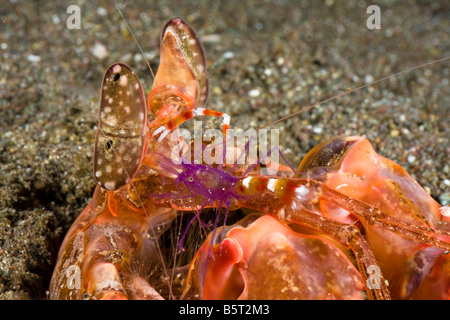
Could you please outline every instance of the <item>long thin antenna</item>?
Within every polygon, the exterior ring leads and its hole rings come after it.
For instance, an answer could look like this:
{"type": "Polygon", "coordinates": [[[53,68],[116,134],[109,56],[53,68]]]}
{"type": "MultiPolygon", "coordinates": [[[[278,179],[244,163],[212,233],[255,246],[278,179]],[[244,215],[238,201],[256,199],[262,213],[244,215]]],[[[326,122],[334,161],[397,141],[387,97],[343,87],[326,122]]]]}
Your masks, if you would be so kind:
{"type": "Polygon", "coordinates": [[[398,76],[400,74],[408,72],[425,67],[432,64],[437,63],[450,59],[450,57],[446,57],[427,62],[420,65],[415,66],[384,77],[364,85],[351,89],[345,91],[332,97],[328,98],[317,103],[301,109],[289,115],[283,117],[275,121],[258,128],[261,129],[268,127],[285,120],[289,118],[304,112],[317,107],[325,103],[336,99],[340,97],[360,90],[378,83],[390,78],[398,76]]]}
{"type": "Polygon", "coordinates": [[[138,41],[133,32],[127,21],[124,16],[116,0],[114,0],[115,5],[117,10],[121,16],[128,30],[132,36],[140,51],[142,55],[145,60],[148,67],[153,78],[154,79],[155,79],[155,75],[153,71],[147,58],[146,57],[144,52],[138,41]]]}
{"type": "MultiPolygon", "coordinates": [[[[391,74],[369,83],[345,91],[331,97],[323,100],[313,105],[308,106],[301,109],[289,115],[285,116],[265,125],[255,129],[257,131],[273,125],[294,116],[306,111],[310,110],[328,102],[336,99],[343,96],[360,90],[367,87],[374,85],[387,79],[395,77],[401,74],[425,67],[430,65],[448,60],[450,56],[434,60],[415,66],[411,67],[395,73],[391,74]]],[[[221,144],[221,142],[216,144],[211,144],[212,147],[217,146],[221,144]]]]}

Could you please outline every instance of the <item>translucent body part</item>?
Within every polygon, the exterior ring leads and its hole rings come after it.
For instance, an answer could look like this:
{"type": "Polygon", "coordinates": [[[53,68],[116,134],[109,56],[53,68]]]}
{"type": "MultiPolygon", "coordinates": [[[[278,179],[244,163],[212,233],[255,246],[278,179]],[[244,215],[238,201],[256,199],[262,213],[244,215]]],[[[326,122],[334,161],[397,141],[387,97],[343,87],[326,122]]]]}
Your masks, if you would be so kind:
{"type": "Polygon", "coordinates": [[[92,200],[81,213],[68,232],[59,250],[57,263],[52,278],[49,289],[49,298],[68,300],[93,299],[161,299],[160,295],[147,280],[150,273],[155,270],[164,274],[164,262],[161,258],[156,242],[175,217],[175,212],[171,208],[155,207],[150,201],[146,201],[143,208],[138,208],[126,197],[130,192],[122,189],[116,192],[109,192],[97,186],[92,200]],[[138,269],[132,266],[139,265],[138,269]]]}
{"type": "Polygon", "coordinates": [[[196,116],[205,115],[223,118],[223,127],[224,133],[229,129],[230,117],[225,113],[203,108],[208,96],[208,82],[206,58],[202,45],[195,32],[188,23],[178,18],[169,21],[164,28],[161,35],[161,53],[160,64],[154,80],[152,91],[148,98],[148,107],[151,115],[150,130],[153,137],[159,134],[158,141],[162,141],[167,134],[182,123],[196,116]]]}
{"type": "MultiPolygon", "coordinates": [[[[329,242],[317,237],[298,234],[271,216],[262,216],[245,227],[237,225],[226,230],[223,240],[209,238],[199,250],[191,266],[188,280],[189,284],[184,298],[221,299],[362,299],[360,294],[364,287],[361,277],[354,267],[341,251],[329,242]],[[212,250],[207,261],[208,250],[212,250]]],[[[219,228],[216,233],[219,237],[224,232],[219,228]]]]}
{"type": "Polygon", "coordinates": [[[194,106],[202,106],[206,101],[208,94],[208,80],[206,68],[206,59],[202,45],[193,29],[183,20],[176,18],[169,21],[164,28],[161,35],[161,57],[158,71],[155,77],[153,88],[167,84],[173,85],[175,87],[181,89],[181,93],[194,101],[194,106]]]}
{"type": "Polygon", "coordinates": [[[99,123],[94,146],[94,177],[100,186],[108,190],[116,190],[128,183],[137,171],[145,153],[146,145],[145,140],[147,115],[144,91],[138,77],[127,65],[120,63],[115,63],[108,68],[103,78],[99,114],[99,123]]]}
{"type": "MultiPolygon", "coordinates": [[[[389,217],[398,219],[412,225],[435,230],[448,230],[448,217],[442,216],[439,209],[440,205],[402,168],[396,163],[377,154],[367,140],[360,137],[336,137],[313,148],[304,159],[299,167],[299,171],[310,173],[311,177],[323,182],[329,187],[355,199],[361,200],[374,206],[389,217]]],[[[415,297],[415,292],[432,271],[434,264],[448,265],[449,256],[444,249],[439,249],[404,236],[401,231],[395,232],[379,226],[372,225],[369,221],[361,220],[365,231],[365,236],[378,262],[385,277],[388,281],[392,297],[402,299],[415,297]]],[[[321,213],[328,218],[347,223],[356,220],[350,212],[326,200],[321,200],[319,205],[321,213]]],[[[441,274],[448,280],[443,280],[447,285],[435,286],[436,290],[432,296],[439,298],[449,295],[448,274],[443,271],[449,267],[444,267],[441,274]]],[[[449,240],[444,236],[438,236],[438,239],[449,240]]]]}

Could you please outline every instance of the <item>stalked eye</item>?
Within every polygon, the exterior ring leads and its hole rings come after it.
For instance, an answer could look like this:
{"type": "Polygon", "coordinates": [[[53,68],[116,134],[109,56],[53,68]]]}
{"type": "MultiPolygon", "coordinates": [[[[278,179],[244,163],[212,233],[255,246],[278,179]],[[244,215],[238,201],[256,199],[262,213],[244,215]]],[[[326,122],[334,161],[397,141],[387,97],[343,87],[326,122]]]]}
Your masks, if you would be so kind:
{"type": "Polygon", "coordinates": [[[111,139],[107,141],[105,147],[105,151],[107,152],[111,151],[112,148],[114,144],[114,140],[111,139]]]}
{"type": "Polygon", "coordinates": [[[116,73],[114,76],[113,81],[116,82],[120,79],[120,73],[116,73]]]}
{"type": "Polygon", "coordinates": [[[145,129],[147,118],[147,112],[144,91],[138,78],[131,68],[121,63],[115,63],[108,68],[103,78],[99,114],[99,123],[94,148],[94,178],[100,186],[109,190],[116,190],[128,183],[138,170],[144,155],[145,145],[145,129]]]}
{"type": "Polygon", "coordinates": [[[153,88],[167,84],[172,85],[193,101],[195,107],[202,107],[206,101],[208,94],[208,82],[205,53],[196,33],[189,25],[189,24],[178,17],[169,21],[164,28],[161,35],[161,55],[159,68],[154,80],[153,88]]]}

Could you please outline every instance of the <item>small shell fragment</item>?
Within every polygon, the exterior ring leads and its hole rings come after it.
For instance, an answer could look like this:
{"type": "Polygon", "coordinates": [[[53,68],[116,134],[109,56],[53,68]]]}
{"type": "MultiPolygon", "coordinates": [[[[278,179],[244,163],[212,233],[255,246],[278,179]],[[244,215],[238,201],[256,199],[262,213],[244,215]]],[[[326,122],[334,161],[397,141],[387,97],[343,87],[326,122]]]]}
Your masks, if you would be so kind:
{"type": "Polygon", "coordinates": [[[147,118],[147,112],[144,91],[138,78],[131,68],[122,63],[115,63],[106,70],[102,84],[103,89],[100,100],[99,123],[94,146],[94,176],[97,183],[102,187],[109,190],[116,190],[128,183],[137,171],[144,155],[145,145],[145,129],[147,118]],[[138,150],[132,154],[131,150],[138,150]]]}

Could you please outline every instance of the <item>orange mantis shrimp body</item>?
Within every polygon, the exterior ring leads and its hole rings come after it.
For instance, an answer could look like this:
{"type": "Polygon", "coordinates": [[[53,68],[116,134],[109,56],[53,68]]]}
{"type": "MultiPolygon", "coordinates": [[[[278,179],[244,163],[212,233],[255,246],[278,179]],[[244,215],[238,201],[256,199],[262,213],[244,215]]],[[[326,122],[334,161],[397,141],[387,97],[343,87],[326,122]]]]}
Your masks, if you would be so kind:
{"type": "MultiPolygon", "coordinates": [[[[367,140],[359,137],[349,137],[345,138],[336,138],[315,147],[304,159],[298,169],[304,172],[325,169],[329,172],[315,177],[329,187],[351,197],[372,204],[389,217],[431,230],[449,231],[449,217],[442,214],[440,205],[413,179],[397,163],[377,155],[367,140]],[[326,155],[330,149],[334,149],[334,155],[332,160],[326,155]]],[[[427,287],[435,287],[426,298],[433,299],[448,299],[450,292],[449,274],[443,267],[441,276],[432,275],[432,269],[441,264],[447,265],[450,257],[444,249],[440,249],[420,242],[420,236],[416,239],[408,239],[394,232],[373,224],[368,221],[362,220],[367,241],[377,260],[384,275],[389,282],[391,295],[395,298],[425,298],[419,294],[427,287]]],[[[320,208],[323,215],[341,222],[349,218],[347,213],[326,201],[321,201],[320,208]]],[[[449,240],[448,236],[438,235],[437,239],[449,240]]]]}
{"type": "MultiPolygon", "coordinates": [[[[222,117],[224,134],[229,128],[229,115],[203,108],[208,92],[205,54],[195,32],[181,19],[173,19],[164,27],[161,38],[161,62],[146,104],[143,89],[137,76],[128,66],[117,62],[108,68],[103,79],[99,115],[99,125],[94,148],[94,175],[97,185],[92,199],[69,230],[61,246],[49,291],[51,299],[156,299],[180,297],[190,299],[358,299],[365,297],[381,299],[434,298],[449,299],[449,268],[450,234],[448,226],[448,210],[441,207],[398,165],[376,154],[367,140],[359,137],[335,138],[315,147],[291,174],[261,175],[260,162],[244,167],[226,164],[184,163],[185,155],[178,153],[181,163],[174,163],[172,150],[182,139],[170,139],[167,134],[192,117],[202,115],[222,117]],[[175,270],[169,270],[164,251],[158,241],[181,210],[197,212],[191,222],[202,217],[203,208],[225,209],[225,219],[231,209],[248,208],[264,216],[250,216],[232,226],[220,226],[216,217],[213,231],[191,261],[187,278],[175,270]],[[179,292],[173,292],[174,282],[169,273],[178,279],[179,292]]],[[[191,244],[184,242],[187,230],[178,241],[179,250],[191,244]]],[[[224,158],[235,151],[225,145],[224,158]]]]}
{"type": "MultiPolygon", "coordinates": [[[[364,289],[364,284],[360,275],[353,265],[339,249],[327,240],[316,236],[300,234],[294,231],[273,217],[267,215],[257,218],[254,222],[247,219],[231,227],[226,227],[226,236],[221,242],[210,237],[199,250],[192,263],[189,283],[183,297],[192,299],[200,297],[207,299],[362,299],[361,293],[364,289]],[[212,249],[209,262],[207,258],[211,243],[212,249]]],[[[218,229],[216,233],[220,235],[222,230],[218,229]]]]}
{"type": "MultiPolygon", "coordinates": [[[[376,154],[368,141],[359,137],[336,137],[315,147],[305,157],[297,170],[316,180],[302,179],[297,180],[251,176],[243,179],[244,194],[251,194],[258,189],[261,194],[240,202],[240,205],[278,216],[282,220],[299,223],[323,231],[344,245],[353,249],[360,266],[361,273],[375,271],[375,277],[371,276],[365,282],[370,286],[390,291],[382,294],[398,299],[448,299],[450,295],[448,242],[449,238],[447,208],[440,207],[399,165],[376,154]],[[366,240],[353,242],[361,234],[355,225],[364,230],[366,240]],[[347,237],[346,232],[347,226],[352,226],[352,239],[347,237]],[[276,202],[271,194],[280,202],[276,202]]],[[[292,231],[284,232],[286,227],[277,227],[277,223],[259,219],[246,228],[238,226],[226,231],[221,240],[209,238],[198,252],[191,266],[185,297],[220,298],[258,298],[270,299],[279,298],[318,299],[325,298],[323,293],[312,286],[315,281],[306,282],[303,278],[315,272],[321,274],[316,278],[324,281],[319,288],[330,286],[326,298],[355,298],[359,283],[355,280],[349,285],[349,279],[356,279],[341,261],[334,261],[334,267],[329,267],[328,262],[322,262],[320,268],[312,269],[311,262],[319,262],[322,255],[320,249],[313,249],[312,239],[308,245],[293,245],[292,231]],[[337,269],[349,271],[350,276],[344,272],[334,275],[331,283],[325,276],[337,269]],[[208,250],[211,246],[213,261],[205,268],[208,250]],[[305,258],[304,249],[318,253],[313,257],[305,258]],[[283,259],[289,260],[280,268],[278,262],[283,259]],[[344,282],[347,293],[339,289],[344,282]],[[284,248],[281,255],[277,252],[280,246],[284,248]],[[262,254],[267,255],[267,260],[261,261],[262,254]],[[278,288],[275,292],[266,288],[278,288]],[[278,254],[278,260],[271,259],[278,254]]],[[[335,248],[333,256],[342,254],[339,249],[335,248]]],[[[305,231],[318,236],[316,231],[305,231]]]]}

